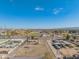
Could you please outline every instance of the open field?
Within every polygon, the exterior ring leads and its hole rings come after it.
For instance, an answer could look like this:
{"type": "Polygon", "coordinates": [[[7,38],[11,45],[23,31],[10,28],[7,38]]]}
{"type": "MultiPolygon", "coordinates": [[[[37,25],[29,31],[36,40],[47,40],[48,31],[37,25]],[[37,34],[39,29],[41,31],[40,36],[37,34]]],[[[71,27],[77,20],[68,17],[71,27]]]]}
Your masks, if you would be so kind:
{"type": "Polygon", "coordinates": [[[44,41],[42,40],[40,40],[40,43],[36,45],[34,45],[28,44],[27,46],[27,41],[21,48],[20,47],[16,53],[16,56],[25,56],[29,57],[40,56],[44,57],[46,59],[46,58],[49,59],[54,59],[54,57],[53,52],[52,54],[50,48],[46,46],[44,41]]]}

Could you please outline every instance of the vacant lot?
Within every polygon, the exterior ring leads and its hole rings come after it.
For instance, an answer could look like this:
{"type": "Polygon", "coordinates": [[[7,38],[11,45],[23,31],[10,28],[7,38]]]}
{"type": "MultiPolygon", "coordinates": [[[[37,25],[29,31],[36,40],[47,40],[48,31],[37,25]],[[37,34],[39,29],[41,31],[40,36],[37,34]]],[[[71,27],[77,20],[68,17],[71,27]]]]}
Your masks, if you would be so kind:
{"type": "Polygon", "coordinates": [[[16,56],[26,56],[30,57],[37,56],[42,56],[46,59],[46,58],[49,59],[54,59],[54,55],[52,54],[50,49],[46,47],[48,46],[44,45],[47,44],[42,40],[39,41],[40,43],[36,45],[28,44],[27,46],[27,41],[21,48],[20,47],[16,53],[16,56]],[[50,51],[49,52],[49,50],[50,50],[50,51]]]}

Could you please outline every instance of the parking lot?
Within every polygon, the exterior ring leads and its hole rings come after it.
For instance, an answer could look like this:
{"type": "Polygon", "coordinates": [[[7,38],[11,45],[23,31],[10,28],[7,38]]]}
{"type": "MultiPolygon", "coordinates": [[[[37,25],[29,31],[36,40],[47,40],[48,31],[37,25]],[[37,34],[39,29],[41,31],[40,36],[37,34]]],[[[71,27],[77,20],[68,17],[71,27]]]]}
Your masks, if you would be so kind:
{"type": "Polygon", "coordinates": [[[75,44],[73,44],[70,42],[63,40],[52,40],[52,45],[56,50],[60,52],[60,53],[64,58],[64,56],[67,57],[72,57],[76,55],[77,57],[78,58],[79,58],[78,54],[79,56],[79,48],[78,50],[79,46],[78,48],[75,44]]]}

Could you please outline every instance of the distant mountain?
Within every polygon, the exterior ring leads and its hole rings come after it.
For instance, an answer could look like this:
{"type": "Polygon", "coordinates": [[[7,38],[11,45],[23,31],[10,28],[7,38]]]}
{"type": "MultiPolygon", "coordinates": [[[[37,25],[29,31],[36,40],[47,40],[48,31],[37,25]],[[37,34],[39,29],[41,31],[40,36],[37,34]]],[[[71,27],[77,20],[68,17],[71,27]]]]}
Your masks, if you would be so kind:
{"type": "Polygon", "coordinates": [[[68,27],[66,28],[56,28],[56,30],[79,30],[79,27],[68,27]]]}
{"type": "Polygon", "coordinates": [[[8,29],[10,28],[6,29],[2,29],[0,28],[1,33],[2,31],[13,30],[27,30],[36,31],[40,32],[41,31],[49,31],[62,30],[79,30],[79,27],[67,27],[63,28],[58,28],[46,29],[8,29]]]}

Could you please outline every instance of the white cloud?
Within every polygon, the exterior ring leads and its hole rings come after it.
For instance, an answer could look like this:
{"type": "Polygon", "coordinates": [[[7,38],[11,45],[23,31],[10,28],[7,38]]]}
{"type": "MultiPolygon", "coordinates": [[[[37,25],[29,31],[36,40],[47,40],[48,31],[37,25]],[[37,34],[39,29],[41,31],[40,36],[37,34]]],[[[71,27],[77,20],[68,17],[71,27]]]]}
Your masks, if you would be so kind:
{"type": "Polygon", "coordinates": [[[58,14],[61,12],[62,12],[63,8],[54,8],[53,10],[53,14],[57,15],[58,14]]]}
{"type": "Polygon", "coordinates": [[[60,8],[58,9],[63,10],[65,8],[60,8]]]}
{"type": "Polygon", "coordinates": [[[41,7],[36,7],[35,10],[38,11],[43,11],[45,9],[41,7]]]}

